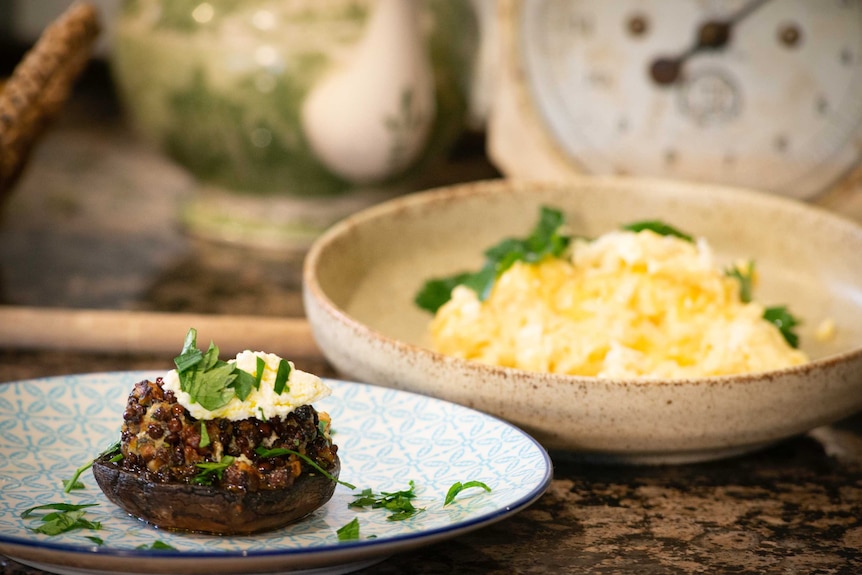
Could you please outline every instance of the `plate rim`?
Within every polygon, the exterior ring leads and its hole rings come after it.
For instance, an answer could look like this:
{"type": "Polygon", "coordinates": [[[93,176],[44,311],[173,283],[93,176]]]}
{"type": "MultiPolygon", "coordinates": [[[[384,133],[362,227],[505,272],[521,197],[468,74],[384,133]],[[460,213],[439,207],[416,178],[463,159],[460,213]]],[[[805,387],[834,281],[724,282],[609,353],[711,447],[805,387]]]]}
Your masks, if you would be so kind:
{"type": "MultiPolygon", "coordinates": [[[[91,558],[96,563],[118,559],[146,559],[148,563],[180,564],[203,559],[220,559],[228,569],[240,562],[263,560],[271,563],[279,557],[287,561],[279,567],[290,567],[290,563],[301,565],[334,565],[374,556],[388,556],[405,550],[434,544],[492,524],[518,513],[539,499],[548,489],[553,478],[553,462],[547,450],[529,433],[517,426],[494,415],[452,402],[410,391],[390,388],[367,383],[328,377],[322,377],[324,382],[338,386],[354,386],[405,395],[477,414],[502,426],[516,431],[529,441],[542,457],[542,477],[527,493],[511,503],[457,523],[419,531],[412,531],[385,539],[368,539],[340,542],[312,547],[302,547],[283,549],[203,551],[195,550],[125,549],[81,544],[57,543],[0,534],[0,553],[16,560],[14,549],[46,551],[76,559],[91,558]]],[[[47,385],[69,378],[135,378],[158,376],[164,373],[156,369],[83,372],[40,377],[0,383],[0,387],[19,385],[47,385]]],[[[51,562],[47,565],[66,565],[66,563],[51,562]]]]}

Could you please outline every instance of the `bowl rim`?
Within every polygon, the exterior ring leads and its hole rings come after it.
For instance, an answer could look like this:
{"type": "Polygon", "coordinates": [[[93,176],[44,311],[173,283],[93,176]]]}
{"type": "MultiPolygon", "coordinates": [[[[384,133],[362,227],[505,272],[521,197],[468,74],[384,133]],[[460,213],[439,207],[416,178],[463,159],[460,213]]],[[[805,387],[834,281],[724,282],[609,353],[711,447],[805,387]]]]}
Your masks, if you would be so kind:
{"type": "Polygon", "coordinates": [[[427,361],[446,364],[464,373],[481,373],[522,378],[527,377],[542,382],[573,385],[634,386],[684,386],[693,384],[715,386],[735,385],[767,380],[779,380],[787,376],[805,377],[851,361],[862,361],[862,345],[814,359],[800,365],[764,371],[699,377],[655,378],[646,377],[612,378],[541,372],[484,363],[443,354],[423,346],[393,338],[362,323],[333,302],[318,281],[316,270],[322,256],[332,243],[353,228],[415,206],[456,201],[463,197],[493,194],[505,189],[514,190],[525,187],[562,187],[661,186],[667,188],[694,190],[699,194],[721,194],[746,198],[785,209],[814,215],[862,236],[862,225],[824,208],[794,199],[748,188],[714,184],[627,176],[584,176],[565,180],[524,180],[501,178],[443,186],[406,194],[363,209],[335,223],[313,242],[303,262],[303,289],[306,298],[314,298],[324,312],[347,328],[379,343],[407,353],[416,354],[427,361]]]}

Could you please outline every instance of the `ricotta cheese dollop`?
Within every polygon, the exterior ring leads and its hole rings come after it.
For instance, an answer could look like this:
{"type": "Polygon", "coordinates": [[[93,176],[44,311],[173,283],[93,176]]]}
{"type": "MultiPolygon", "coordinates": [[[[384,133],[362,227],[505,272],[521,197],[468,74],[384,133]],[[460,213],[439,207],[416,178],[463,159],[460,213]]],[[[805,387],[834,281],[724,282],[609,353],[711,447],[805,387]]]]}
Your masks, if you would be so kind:
{"type": "Polygon", "coordinates": [[[179,404],[186,408],[192,417],[201,420],[222,418],[234,421],[251,418],[266,419],[286,416],[302,405],[309,405],[330,395],[331,391],[318,376],[296,369],[293,362],[288,362],[291,369],[285,388],[279,395],[275,391],[275,382],[279,364],[283,360],[278,355],[259,351],[255,352],[246,350],[238,354],[235,359],[228,360],[229,363],[235,363],[238,368],[257,377],[257,357],[263,358],[265,365],[258,389],[253,389],[244,401],[234,396],[224,407],[211,411],[193,401],[189,394],[181,390],[180,379],[176,369],[171,370],[163,376],[163,389],[173,392],[179,404]]]}

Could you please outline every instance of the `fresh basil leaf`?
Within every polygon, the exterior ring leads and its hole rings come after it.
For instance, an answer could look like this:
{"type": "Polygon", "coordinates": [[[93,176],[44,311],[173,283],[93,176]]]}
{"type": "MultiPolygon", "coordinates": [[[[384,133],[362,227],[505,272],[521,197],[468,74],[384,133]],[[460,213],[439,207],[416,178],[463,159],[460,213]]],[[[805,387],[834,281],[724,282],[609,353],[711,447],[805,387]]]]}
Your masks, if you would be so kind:
{"type": "Polygon", "coordinates": [[[491,492],[491,488],[484,483],[479,481],[470,481],[465,483],[456,482],[451,486],[446,495],[444,501],[444,506],[451,504],[459,493],[460,494],[463,490],[471,488],[482,488],[487,492],[491,492]]]}
{"type": "Polygon", "coordinates": [[[291,367],[288,361],[282,358],[279,363],[274,384],[274,391],[278,396],[284,391],[289,391],[289,387],[287,384],[291,371],[291,367]]]}
{"type": "Polygon", "coordinates": [[[799,342],[799,338],[793,329],[801,323],[789,312],[786,306],[767,307],[763,314],[763,318],[776,326],[780,331],[786,342],[793,348],[798,348],[799,342]]]}
{"type": "Polygon", "coordinates": [[[104,544],[104,540],[102,538],[95,536],[85,536],[85,538],[100,546],[104,544]]]}
{"type": "Polygon", "coordinates": [[[694,243],[694,238],[687,234],[668,224],[658,220],[645,220],[632,223],[622,226],[622,229],[634,232],[638,232],[648,230],[660,235],[667,236],[672,236],[694,243]]]}
{"type": "Polygon", "coordinates": [[[360,537],[360,527],[358,518],[354,517],[350,522],[341,527],[336,531],[339,541],[343,541],[358,540],[360,537]]]}

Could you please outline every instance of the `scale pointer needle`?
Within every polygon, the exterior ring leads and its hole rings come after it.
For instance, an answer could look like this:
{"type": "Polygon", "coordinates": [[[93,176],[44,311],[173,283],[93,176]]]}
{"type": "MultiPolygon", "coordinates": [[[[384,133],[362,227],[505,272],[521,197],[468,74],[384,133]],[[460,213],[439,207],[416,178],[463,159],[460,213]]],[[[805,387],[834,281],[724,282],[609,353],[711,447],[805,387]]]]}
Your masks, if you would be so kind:
{"type": "Polygon", "coordinates": [[[681,54],[675,57],[660,57],[653,61],[649,69],[649,75],[657,85],[673,85],[682,75],[682,68],[687,59],[699,52],[707,50],[721,50],[730,42],[733,27],[771,0],[751,0],[728,18],[721,20],[709,20],[701,24],[698,30],[694,44],[681,54]]]}

